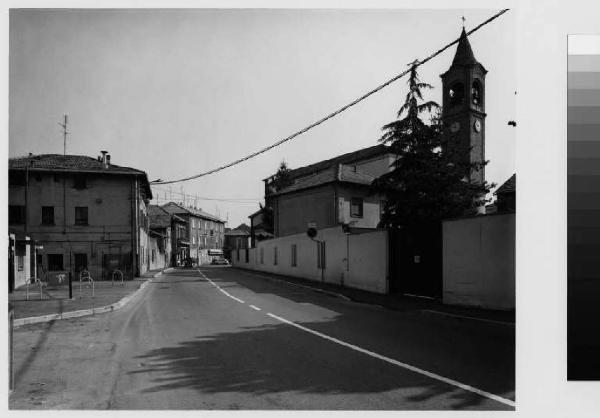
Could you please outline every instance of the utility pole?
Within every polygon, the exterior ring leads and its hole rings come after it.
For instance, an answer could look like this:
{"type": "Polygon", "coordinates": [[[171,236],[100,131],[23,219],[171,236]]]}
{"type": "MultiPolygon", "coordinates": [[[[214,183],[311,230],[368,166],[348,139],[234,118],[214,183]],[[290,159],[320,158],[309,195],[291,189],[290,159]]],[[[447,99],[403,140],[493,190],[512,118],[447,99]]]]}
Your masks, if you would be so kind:
{"type": "Polygon", "coordinates": [[[66,155],[66,147],[67,135],[69,132],[67,131],[68,117],[66,113],[64,116],[64,122],[62,123],[59,122],[58,124],[63,128],[63,155],[66,155]]]}

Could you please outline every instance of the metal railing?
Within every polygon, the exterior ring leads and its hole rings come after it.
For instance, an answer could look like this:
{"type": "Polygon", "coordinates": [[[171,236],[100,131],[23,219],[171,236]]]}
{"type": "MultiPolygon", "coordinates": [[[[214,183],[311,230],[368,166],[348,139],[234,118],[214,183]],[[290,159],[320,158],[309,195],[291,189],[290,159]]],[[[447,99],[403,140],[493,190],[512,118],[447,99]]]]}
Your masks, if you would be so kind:
{"type": "Polygon", "coordinates": [[[29,290],[30,286],[36,286],[36,284],[39,288],[40,296],[40,300],[44,299],[43,298],[43,287],[47,286],[47,282],[42,282],[39,278],[35,277],[30,277],[26,282],[26,300],[29,300],[29,290]]]}
{"type": "Polygon", "coordinates": [[[91,288],[91,294],[93,298],[94,296],[94,281],[90,273],[85,269],[83,269],[80,273],[79,284],[80,296],[82,296],[82,287],[86,287],[91,288]]]}

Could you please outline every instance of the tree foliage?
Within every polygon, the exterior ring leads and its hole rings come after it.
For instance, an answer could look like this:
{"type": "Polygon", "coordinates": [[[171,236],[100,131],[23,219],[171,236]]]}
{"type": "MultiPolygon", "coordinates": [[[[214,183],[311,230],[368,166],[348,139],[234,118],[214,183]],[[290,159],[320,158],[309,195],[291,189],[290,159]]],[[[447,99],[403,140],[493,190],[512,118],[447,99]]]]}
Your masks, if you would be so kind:
{"type": "Polygon", "coordinates": [[[271,183],[275,190],[276,191],[282,190],[292,184],[292,181],[290,173],[291,171],[288,167],[284,159],[281,163],[276,173],[273,178],[272,183],[271,183]]]}
{"type": "Polygon", "coordinates": [[[270,234],[273,234],[274,230],[274,222],[273,211],[272,207],[263,205],[260,202],[259,205],[262,215],[262,224],[265,231],[270,234]]]}
{"type": "Polygon", "coordinates": [[[482,169],[486,163],[472,163],[461,159],[456,147],[449,146],[453,138],[444,135],[439,105],[433,101],[423,102],[423,90],[432,89],[431,85],[420,81],[413,62],[408,82],[409,89],[404,102],[397,114],[398,119],[382,127],[384,133],[379,142],[390,145],[391,151],[399,157],[392,165],[392,170],[374,181],[373,185],[375,190],[386,195],[386,199],[380,226],[387,227],[396,227],[438,222],[445,218],[461,216],[470,210],[485,204],[485,195],[489,192],[490,184],[480,184],[469,181],[469,172],[482,169]],[[425,123],[422,118],[428,114],[430,123],[425,123]]]}

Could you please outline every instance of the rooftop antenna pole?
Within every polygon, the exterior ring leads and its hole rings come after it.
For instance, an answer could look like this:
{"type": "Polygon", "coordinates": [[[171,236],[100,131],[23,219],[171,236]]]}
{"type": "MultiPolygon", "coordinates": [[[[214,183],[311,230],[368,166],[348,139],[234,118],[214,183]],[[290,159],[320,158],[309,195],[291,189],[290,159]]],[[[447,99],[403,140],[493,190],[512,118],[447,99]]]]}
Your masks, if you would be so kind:
{"type": "Polygon", "coordinates": [[[66,153],[66,147],[67,135],[69,132],[67,131],[68,117],[66,113],[64,116],[64,122],[62,123],[59,122],[58,124],[63,128],[63,154],[65,157],[66,153]]]}

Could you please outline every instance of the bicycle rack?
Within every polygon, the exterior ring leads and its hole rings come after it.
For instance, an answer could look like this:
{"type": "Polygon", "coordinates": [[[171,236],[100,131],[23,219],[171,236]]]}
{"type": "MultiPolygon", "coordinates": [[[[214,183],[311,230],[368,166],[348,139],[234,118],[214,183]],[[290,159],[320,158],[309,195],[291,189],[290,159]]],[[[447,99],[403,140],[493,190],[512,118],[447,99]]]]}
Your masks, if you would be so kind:
{"type": "Polygon", "coordinates": [[[116,269],[113,271],[112,278],[112,286],[114,286],[115,278],[116,277],[117,277],[116,280],[120,280],[121,281],[121,285],[124,286],[124,277],[122,271],[118,269],[116,269]]]}
{"type": "Polygon", "coordinates": [[[94,297],[94,281],[89,272],[85,269],[83,269],[80,274],[80,284],[79,288],[80,292],[80,298],[82,295],[82,286],[84,286],[91,287],[92,293],[92,297],[94,297]],[[87,280],[88,284],[86,285],[85,283],[87,280]]]}
{"type": "Polygon", "coordinates": [[[40,293],[40,300],[44,299],[43,298],[43,286],[45,285],[39,278],[35,277],[30,277],[26,282],[26,300],[29,300],[29,289],[30,285],[39,285],[40,293]]]}

